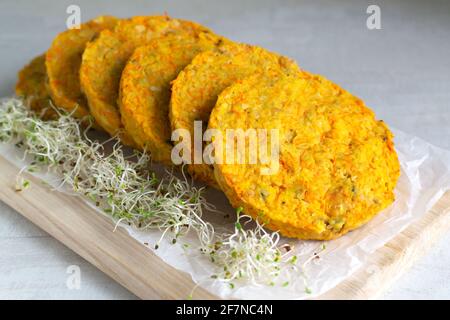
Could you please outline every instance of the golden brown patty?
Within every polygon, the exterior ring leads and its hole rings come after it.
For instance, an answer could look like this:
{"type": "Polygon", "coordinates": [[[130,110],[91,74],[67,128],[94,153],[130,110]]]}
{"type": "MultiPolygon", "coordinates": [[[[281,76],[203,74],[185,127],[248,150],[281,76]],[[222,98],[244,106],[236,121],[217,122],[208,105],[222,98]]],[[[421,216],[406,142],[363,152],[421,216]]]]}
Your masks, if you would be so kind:
{"type": "Polygon", "coordinates": [[[324,240],[336,238],[362,225],[394,201],[393,191],[399,176],[399,164],[393,144],[393,136],[384,123],[375,119],[373,112],[358,99],[323,77],[303,73],[296,75],[254,76],[239,82],[225,90],[220,96],[210,118],[209,127],[222,131],[235,128],[247,129],[252,128],[279,129],[279,171],[271,175],[261,175],[261,169],[268,167],[260,162],[256,164],[214,164],[216,178],[234,207],[243,207],[245,213],[262,218],[270,229],[280,231],[282,235],[295,238],[324,240]]]}
{"type": "Polygon", "coordinates": [[[152,40],[148,45],[137,48],[128,62],[122,74],[120,89],[120,111],[125,129],[132,136],[139,147],[150,151],[153,160],[172,166],[171,155],[171,133],[169,120],[170,84],[184,67],[199,53],[203,51],[215,49],[223,43],[224,39],[209,32],[203,32],[196,35],[185,33],[180,33],[168,35],[152,40]]]}
{"type": "Polygon", "coordinates": [[[81,91],[79,76],[79,71],[81,63],[81,57],[85,48],[86,44],[99,34],[101,30],[113,28],[117,21],[116,17],[102,16],[81,25],[79,29],[69,29],[59,34],[53,41],[46,55],[46,64],[48,76],[48,85],[49,91],[54,102],[57,106],[70,112],[74,111],[74,116],[80,118],[89,115],[87,103],[85,98],[81,91]]]}
{"type": "Polygon", "coordinates": [[[15,90],[17,96],[22,97],[33,111],[44,119],[54,118],[57,117],[57,112],[51,107],[51,99],[46,86],[47,74],[45,64],[45,53],[35,58],[18,73],[18,81],[15,90]]]}
{"type": "MultiPolygon", "coordinates": [[[[96,40],[89,44],[83,55],[83,60],[80,73],[81,84],[83,91],[87,97],[92,115],[100,125],[112,136],[121,131],[122,127],[120,114],[118,108],[117,102],[121,75],[126,63],[132,54],[136,47],[144,45],[154,38],[168,34],[182,32],[193,34],[209,30],[195,23],[171,18],[167,16],[155,16],[145,17],[139,16],[119,21],[113,32],[107,31],[102,32],[96,40]]],[[[121,138],[125,143],[134,144],[131,137],[125,132],[121,138]]]]}
{"type": "MultiPolygon", "coordinates": [[[[264,73],[272,69],[298,72],[298,67],[292,60],[267,51],[259,47],[242,44],[231,44],[222,46],[219,50],[201,53],[182,71],[173,83],[170,105],[170,118],[172,130],[181,129],[188,129],[194,137],[194,121],[199,120],[203,122],[203,129],[206,129],[210,113],[215,104],[217,98],[221,91],[238,80],[246,77],[255,73],[264,73]]],[[[195,177],[213,186],[217,187],[214,177],[212,166],[204,164],[188,165],[188,171],[195,177]]]]}

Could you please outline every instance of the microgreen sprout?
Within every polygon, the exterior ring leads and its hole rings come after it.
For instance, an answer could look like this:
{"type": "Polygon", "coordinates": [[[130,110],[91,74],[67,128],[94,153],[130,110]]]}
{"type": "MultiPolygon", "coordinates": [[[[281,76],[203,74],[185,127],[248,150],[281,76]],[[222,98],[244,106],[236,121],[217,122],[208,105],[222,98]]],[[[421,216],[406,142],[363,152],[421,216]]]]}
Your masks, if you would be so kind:
{"type": "Polygon", "coordinates": [[[22,191],[26,189],[30,186],[30,181],[25,179],[20,175],[17,175],[16,179],[16,183],[15,190],[18,192],[22,191]]]}
{"type": "Polygon", "coordinates": [[[217,234],[215,238],[220,240],[213,248],[209,247],[209,254],[214,256],[215,264],[220,267],[219,272],[216,277],[230,283],[234,283],[240,280],[249,280],[253,283],[269,283],[280,274],[281,265],[287,261],[287,254],[282,252],[278,245],[281,236],[276,232],[267,232],[257,220],[252,228],[243,228],[253,220],[249,215],[242,214],[242,207],[236,210],[237,221],[236,219],[234,232],[230,234],[217,234]]]}
{"type": "Polygon", "coordinates": [[[89,139],[77,120],[68,115],[61,114],[58,120],[43,121],[29,113],[20,100],[12,99],[5,102],[0,110],[0,138],[4,141],[11,141],[16,138],[25,149],[25,154],[32,157],[32,162],[25,170],[34,172],[43,163],[63,176],[62,184],[71,187],[73,191],[83,195],[116,220],[118,226],[122,221],[140,229],[158,228],[162,231],[162,239],[168,232],[179,237],[193,229],[199,233],[205,243],[212,237],[213,227],[202,219],[202,213],[207,205],[202,195],[202,190],[191,186],[186,179],[179,179],[170,174],[160,182],[149,168],[149,155],[137,152],[132,155],[137,160],[131,161],[124,153],[120,144],[116,143],[108,155],[104,150],[104,144],[89,139]]]}

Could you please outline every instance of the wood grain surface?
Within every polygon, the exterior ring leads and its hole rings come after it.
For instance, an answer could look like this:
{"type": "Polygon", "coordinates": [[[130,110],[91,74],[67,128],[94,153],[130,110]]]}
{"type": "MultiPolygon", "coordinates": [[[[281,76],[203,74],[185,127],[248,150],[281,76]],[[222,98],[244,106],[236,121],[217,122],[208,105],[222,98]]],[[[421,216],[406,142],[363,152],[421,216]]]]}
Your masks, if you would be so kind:
{"type": "MultiPolygon", "coordinates": [[[[15,187],[17,168],[0,156],[0,200],[4,202],[88,261],[142,299],[186,299],[195,285],[188,274],[177,270],[166,264],[143,245],[128,235],[126,231],[119,228],[113,233],[114,225],[110,219],[100,214],[86,204],[80,198],[57,192],[52,192],[36,178],[28,175],[27,179],[31,180],[31,187],[24,192],[16,192],[15,187]]],[[[376,298],[385,290],[406,270],[431,247],[434,242],[450,229],[450,193],[446,193],[427,215],[412,224],[387,244],[375,252],[366,265],[361,268],[352,276],[320,297],[322,299],[365,299],[376,298]]],[[[215,299],[213,295],[200,287],[195,290],[194,299],[215,299]]]]}

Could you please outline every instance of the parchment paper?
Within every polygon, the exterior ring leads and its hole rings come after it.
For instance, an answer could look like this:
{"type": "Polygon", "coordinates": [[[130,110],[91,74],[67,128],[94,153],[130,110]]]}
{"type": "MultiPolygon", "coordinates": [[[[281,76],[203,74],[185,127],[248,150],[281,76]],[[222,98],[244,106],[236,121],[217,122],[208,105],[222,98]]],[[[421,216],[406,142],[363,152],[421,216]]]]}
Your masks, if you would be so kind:
{"type": "MultiPolygon", "coordinates": [[[[424,215],[450,187],[450,151],[436,147],[418,138],[393,129],[395,136],[394,142],[401,164],[401,175],[396,190],[396,200],[393,205],[379,214],[365,226],[338,239],[326,243],[326,249],[318,254],[319,258],[313,259],[303,269],[286,267],[274,286],[252,283],[237,283],[233,290],[228,284],[210,278],[214,271],[214,266],[207,257],[201,254],[196,246],[197,241],[194,235],[188,235],[177,244],[170,244],[169,239],[162,242],[158,250],[153,250],[150,246],[146,246],[167,263],[176,268],[190,274],[195,282],[221,298],[258,299],[304,299],[320,295],[332,288],[348,277],[366,262],[372,252],[385,244],[415,220],[424,215]],[[189,243],[190,247],[185,249],[182,243],[189,243]],[[305,287],[309,288],[311,292],[305,292],[305,287]],[[280,284],[287,282],[290,284],[284,286],[280,284]]],[[[209,202],[214,203],[219,211],[231,213],[231,219],[225,219],[222,214],[208,214],[206,218],[213,222],[216,229],[229,228],[233,225],[233,211],[220,191],[208,190],[206,196],[209,202]]],[[[300,265],[320,251],[321,242],[282,239],[282,243],[289,243],[298,258],[300,265]]],[[[126,225],[122,225],[130,235],[142,243],[155,244],[162,235],[158,230],[142,231],[134,229],[126,225]]],[[[0,144],[0,153],[17,166],[18,170],[27,164],[27,159],[22,159],[22,152],[11,145],[0,144]]],[[[55,187],[60,179],[52,173],[32,173],[55,187]]],[[[91,205],[99,214],[103,213],[91,205]]]]}

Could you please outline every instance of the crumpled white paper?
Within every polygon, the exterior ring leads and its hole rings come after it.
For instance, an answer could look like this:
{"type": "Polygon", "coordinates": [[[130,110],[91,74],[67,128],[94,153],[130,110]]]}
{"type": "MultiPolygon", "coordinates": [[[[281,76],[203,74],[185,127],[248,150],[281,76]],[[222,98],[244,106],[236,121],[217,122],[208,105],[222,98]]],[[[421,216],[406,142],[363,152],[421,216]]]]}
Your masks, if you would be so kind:
{"type": "MultiPolygon", "coordinates": [[[[371,253],[385,244],[415,220],[424,215],[450,187],[450,151],[436,147],[419,138],[394,130],[395,137],[394,141],[401,165],[401,175],[396,190],[396,200],[393,205],[380,213],[366,225],[338,239],[326,243],[326,249],[319,253],[320,259],[314,259],[305,266],[304,273],[287,267],[280,277],[281,283],[290,282],[284,286],[279,283],[273,286],[263,284],[239,283],[232,290],[228,284],[210,278],[214,272],[214,266],[207,257],[201,254],[196,245],[197,241],[195,235],[187,235],[180,243],[190,243],[189,250],[178,244],[173,245],[166,241],[162,242],[158,250],[149,249],[170,265],[189,274],[196,283],[219,297],[245,299],[304,299],[321,295],[347,278],[367,261],[371,253]],[[305,292],[305,287],[309,287],[310,293],[305,292]]],[[[322,243],[314,241],[302,241],[282,238],[282,243],[289,243],[301,264],[312,257],[319,249],[322,243]]],[[[140,243],[156,244],[162,235],[158,230],[140,231],[126,225],[121,225],[140,243]]],[[[220,211],[234,213],[223,195],[219,191],[209,190],[206,196],[209,202],[215,204],[220,211]]],[[[26,164],[17,150],[10,145],[0,144],[0,153],[20,168],[26,164]]],[[[216,228],[232,228],[234,220],[224,219],[223,215],[210,215],[206,217],[211,220],[216,228]]],[[[34,174],[53,186],[58,182],[57,177],[48,174],[36,173],[34,174]]]]}

